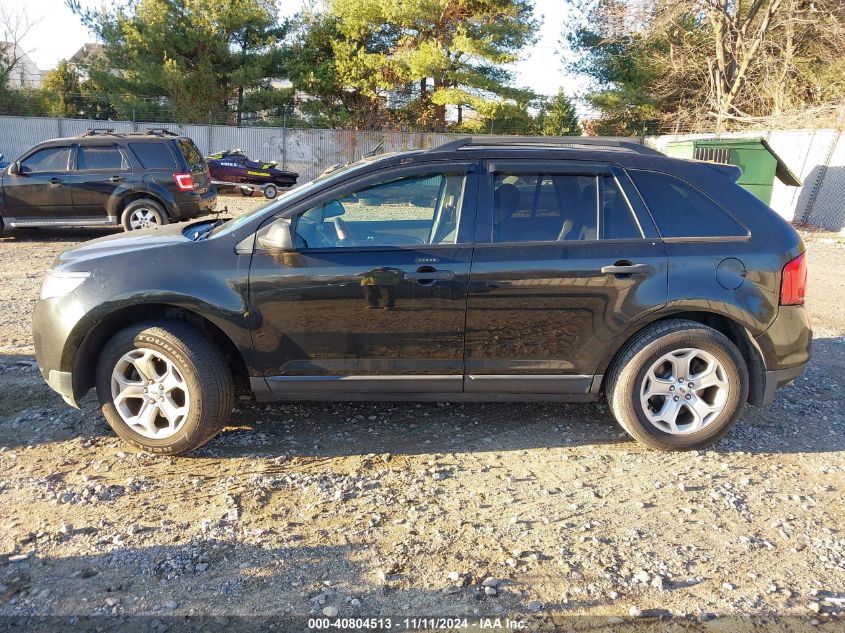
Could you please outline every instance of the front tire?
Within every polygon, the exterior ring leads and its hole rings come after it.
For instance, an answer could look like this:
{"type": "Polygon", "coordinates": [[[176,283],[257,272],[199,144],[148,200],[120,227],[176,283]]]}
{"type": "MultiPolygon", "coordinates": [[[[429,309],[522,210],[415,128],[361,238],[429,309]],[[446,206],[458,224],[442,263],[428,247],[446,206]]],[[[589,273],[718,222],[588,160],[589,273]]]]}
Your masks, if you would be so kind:
{"type": "Polygon", "coordinates": [[[747,367],[737,347],[719,331],[697,322],[674,319],[660,322],[646,328],[632,339],[617,356],[608,376],[606,391],[609,406],[620,425],[633,438],[650,447],[662,450],[685,450],[709,447],[724,437],[742,413],[748,395],[749,383],[747,367]]]}
{"type": "Polygon", "coordinates": [[[174,321],[159,321],[136,324],[118,332],[105,346],[99,358],[96,377],[97,393],[103,415],[116,433],[130,444],[147,452],[177,455],[189,452],[205,444],[219,432],[234,406],[234,390],[231,374],[219,350],[201,333],[187,324],[174,321]]]}
{"type": "Polygon", "coordinates": [[[142,198],[131,202],[126,206],[121,216],[121,223],[125,231],[130,231],[168,224],[169,218],[164,208],[157,201],[147,198],[142,198]]]}

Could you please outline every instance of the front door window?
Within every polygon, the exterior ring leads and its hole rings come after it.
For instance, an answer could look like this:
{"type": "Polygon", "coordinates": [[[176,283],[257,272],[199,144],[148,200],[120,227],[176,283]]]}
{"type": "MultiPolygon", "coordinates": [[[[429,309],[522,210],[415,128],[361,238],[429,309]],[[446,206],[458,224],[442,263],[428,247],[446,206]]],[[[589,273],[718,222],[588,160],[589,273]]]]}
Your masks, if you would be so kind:
{"type": "Polygon", "coordinates": [[[464,181],[464,174],[425,174],[393,180],[347,194],[314,207],[301,215],[296,224],[296,235],[301,248],[332,248],[456,244],[459,225],[464,181]]]}

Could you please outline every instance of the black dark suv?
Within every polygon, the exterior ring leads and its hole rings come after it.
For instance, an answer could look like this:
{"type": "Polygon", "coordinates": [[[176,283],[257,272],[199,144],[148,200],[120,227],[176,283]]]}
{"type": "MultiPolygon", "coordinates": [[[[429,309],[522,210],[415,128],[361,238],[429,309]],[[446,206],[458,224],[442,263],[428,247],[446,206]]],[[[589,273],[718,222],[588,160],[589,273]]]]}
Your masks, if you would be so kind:
{"type": "Polygon", "coordinates": [[[144,450],[183,454],[216,435],[233,407],[233,380],[248,385],[259,400],[585,401],[605,395],[617,420],[636,440],[664,450],[710,446],[727,432],[748,402],[762,406],[803,371],[810,354],[811,332],[803,305],[806,271],[804,244],[793,228],[736,183],[735,167],[673,159],[634,142],[603,139],[467,138],[434,149],[370,157],[323,175],[257,210],[227,222],[202,222],[95,240],[61,254],[46,277],[34,317],[34,339],[41,371],[48,383],[72,405],[95,386],[106,419],[121,437],[144,450]]]}
{"type": "Polygon", "coordinates": [[[182,137],[161,128],[138,133],[116,133],[112,130],[91,130],[77,137],[55,139],[38,144],[0,173],[0,228],[116,225],[120,223],[127,231],[189,219],[212,212],[216,203],[216,193],[202,155],[189,137],[182,137]]]}

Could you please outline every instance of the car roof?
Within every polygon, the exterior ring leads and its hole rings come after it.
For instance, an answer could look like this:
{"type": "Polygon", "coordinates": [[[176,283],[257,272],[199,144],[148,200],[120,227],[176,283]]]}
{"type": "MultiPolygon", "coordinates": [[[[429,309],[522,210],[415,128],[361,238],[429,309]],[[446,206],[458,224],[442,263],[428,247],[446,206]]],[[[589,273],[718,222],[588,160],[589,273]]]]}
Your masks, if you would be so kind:
{"type": "Polygon", "coordinates": [[[126,139],[134,142],[139,141],[186,140],[191,140],[189,137],[177,134],[164,128],[156,128],[144,131],[118,132],[111,128],[90,128],[81,134],[71,137],[63,137],[46,140],[36,146],[45,146],[53,144],[74,144],[94,142],[101,140],[111,140],[126,139]]]}

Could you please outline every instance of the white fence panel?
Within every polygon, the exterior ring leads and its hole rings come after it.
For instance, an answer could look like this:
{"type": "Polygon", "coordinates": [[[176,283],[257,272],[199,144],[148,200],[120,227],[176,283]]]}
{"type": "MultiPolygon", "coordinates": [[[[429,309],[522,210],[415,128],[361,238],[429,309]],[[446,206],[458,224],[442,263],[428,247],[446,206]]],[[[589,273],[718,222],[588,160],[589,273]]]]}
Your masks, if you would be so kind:
{"type": "MultiPolygon", "coordinates": [[[[0,151],[9,160],[13,160],[41,141],[62,136],[75,136],[92,127],[111,128],[121,132],[154,128],[166,128],[191,137],[205,155],[219,151],[240,148],[253,158],[278,161],[281,167],[299,172],[301,183],[312,179],[331,165],[356,160],[383,141],[383,151],[398,151],[436,146],[456,137],[449,134],[352,131],[343,130],[187,125],[166,122],[146,123],[0,116],[0,151]]],[[[806,221],[836,230],[845,227],[845,150],[845,134],[832,130],[778,130],[766,133],[756,132],[721,135],[725,137],[766,137],[783,160],[805,182],[802,188],[787,187],[776,180],[771,205],[782,217],[792,221],[806,221]]],[[[663,149],[669,141],[697,138],[713,138],[712,134],[666,135],[650,139],[658,149],[663,149]]]]}

